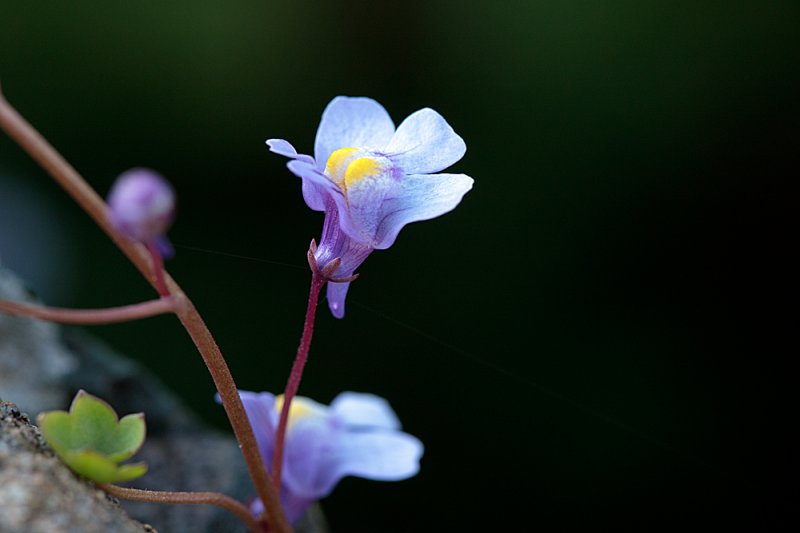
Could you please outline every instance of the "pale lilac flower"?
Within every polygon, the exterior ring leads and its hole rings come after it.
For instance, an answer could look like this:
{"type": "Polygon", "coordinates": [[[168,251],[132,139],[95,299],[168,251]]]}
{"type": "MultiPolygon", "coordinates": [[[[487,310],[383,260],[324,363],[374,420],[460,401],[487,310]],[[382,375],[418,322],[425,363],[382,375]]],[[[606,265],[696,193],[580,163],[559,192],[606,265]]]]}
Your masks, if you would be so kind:
{"type": "MultiPolygon", "coordinates": [[[[351,392],[343,392],[334,399],[329,407],[299,395],[292,400],[286,437],[281,480],[281,501],[289,520],[293,522],[300,518],[312,503],[328,495],[341,478],[350,475],[373,480],[392,481],[401,480],[414,476],[418,471],[424,445],[416,438],[399,430],[400,422],[386,400],[375,395],[351,392]]],[[[283,398],[266,392],[259,393],[240,391],[240,396],[254,431],[261,454],[269,468],[274,450],[274,444],[283,398]]],[[[250,506],[256,516],[264,509],[261,502],[257,500],[250,506]]]]}
{"type": "Polygon", "coordinates": [[[135,168],[122,173],[114,183],[108,196],[109,214],[112,225],[121,233],[129,238],[157,248],[162,256],[168,257],[172,255],[172,247],[165,235],[174,218],[175,210],[175,194],[173,188],[160,174],[146,168],[135,168]]]}
{"type": "MultiPolygon", "coordinates": [[[[331,277],[348,278],[374,249],[386,249],[392,245],[402,227],[411,222],[434,218],[455,208],[465,193],[472,188],[473,179],[463,174],[445,174],[437,173],[460,160],[466,150],[465,143],[438,113],[428,108],[414,112],[395,129],[392,119],[380,104],[370,98],[341,96],[333,99],[323,113],[315,141],[314,156],[299,154],[290,143],[279,138],[266,141],[272,152],[291,158],[288,168],[303,180],[303,197],[310,208],[325,212],[323,232],[315,257],[320,267],[340,256],[342,263],[331,277]]],[[[328,283],[327,294],[330,309],[337,318],[344,317],[344,303],[350,283],[328,283]]]]}

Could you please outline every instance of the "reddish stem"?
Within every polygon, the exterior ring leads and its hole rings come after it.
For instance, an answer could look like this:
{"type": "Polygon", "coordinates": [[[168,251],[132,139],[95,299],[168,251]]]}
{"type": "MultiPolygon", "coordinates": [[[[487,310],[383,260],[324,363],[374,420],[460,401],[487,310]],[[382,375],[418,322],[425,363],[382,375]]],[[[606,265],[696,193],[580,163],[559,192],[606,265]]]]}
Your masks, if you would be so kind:
{"type": "Polygon", "coordinates": [[[283,403],[276,435],[275,446],[272,466],[273,480],[276,491],[280,490],[282,462],[286,432],[291,403],[297,393],[307,359],[313,335],[318,300],[321,289],[325,285],[327,278],[317,270],[313,270],[308,302],[302,336],[296,357],[287,384],[284,394],[283,403]]]}
{"type": "MultiPolygon", "coordinates": [[[[164,285],[176,300],[176,314],[198,349],[220,395],[223,405],[241,449],[257,493],[264,504],[271,528],[277,533],[285,533],[293,531],[280,504],[278,494],[274,489],[257,445],[253,431],[229,369],[213,337],[194,306],[176,282],[162,270],[164,285]]],[[[120,235],[110,224],[106,204],[71,165],[6,101],[0,90],[0,127],[43,168],[50,174],[112,240],[157,291],[161,290],[154,279],[159,275],[153,272],[148,251],[144,246],[120,235]]]]}
{"type": "Polygon", "coordinates": [[[224,494],[213,492],[193,492],[159,491],[121,487],[114,485],[98,484],[98,487],[116,498],[138,501],[167,504],[204,504],[217,506],[225,509],[232,513],[242,520],[253,533],[261,532],[260,526],[247,507],[238,501],[224,494]]]}
{"type": "Polygon", "coordinates": [[[0,301],[0,311],[8,314],[67,324],[98,325],[125,322],[177,311],[175,300],[170,297],[165,297],[159,299],[126,306],[98,309],[75,309],[52,307],[8,301],[0,301]]]}
{"type": "Polygon", "coordinates": [[[165,281],[165,274],[163,258],[155,243],[146,243],[146,247],[151,257],[152,263],[152,269],[155,277],[154,281],[154,285],[161,297],[168,296],[170,293],[165,281]]]}

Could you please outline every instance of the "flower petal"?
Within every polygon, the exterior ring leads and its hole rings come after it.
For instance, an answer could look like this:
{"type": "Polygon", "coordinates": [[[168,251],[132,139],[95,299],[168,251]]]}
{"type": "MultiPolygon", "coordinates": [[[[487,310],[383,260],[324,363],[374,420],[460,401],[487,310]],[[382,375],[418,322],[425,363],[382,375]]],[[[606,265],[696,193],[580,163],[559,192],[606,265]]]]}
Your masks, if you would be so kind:
{"type": "Polygon", "coordinates": [[[336,433],[327,420],[316,417],[308,417],[295,420],[286,435],[282,482],[286,489],[294,495],[301,498],[318,499],[328,494],[338,480],[321,482],[318,478],[324,455],[330,453],[331,445],[336,433]]]}
{"type": "Polygon", "coordinates": [[[347,426],[353,426],[389,429],[400,429],[401,425],[399,420],[387,401],[383,398],[372,394],[351,392],[347,391],[338,395],[330,405],[331,415],[337,421],[347,426]]]}
{"type": "Polygon", "coordinates": [[[419,460],[423,452],[423,444],[413,436],[397,431],[373,431],[357,432],[337,431],[321,421],[309,419],[297,422],[287,437],[287,457],[283,477],[286,488],[298,497],[318,499],[329,494],[341,478],[350,475],[376,480],[392,481],[405,479],[416,474],[419,469],[419,460]]]}
{"type": "Polygon", "coordinates": [[[303,154],[298,154],[296,150],[288,141],[281,139],[268,139],[266,142],[271,152],[279,154],[292,159],[296,159],[313,164],[315,164],[314,160],[311,156],[303,154]]]}
{"type": "MultiPolygon", "coordinates": [[[[351,276],[354,272],[369,255],[373,251],[372,247],[353,239],[344,231],[343,227],[353,227],[350,221],[350,215],[343,198],[336,198],[332,194],[327,200],[325,217],[322,235],[315,256],[318,265],[321,269],[336,258],[341,259],[341,263],[332,276],[342,278],[351,276]]],[[[334,317],[342,319],[344,315],[344,303],[349,286],[349,282],[328,282],[327,295],[329,307],[334,317]]]]}
{"type": "Polygon", "coordinates": [[[314,502],[315,499],[305,498],[295,495],[289,491],[283,490],[280,496],[280,501],[289,522],[293,524],[299,520],[308,510],[314,502]]]}
{"type": "Polygon", "coordinates": [[[394,124],[386,110],[379,103],[372,99],[363,97],[350,97],[338,96],[331,101],[324,111],[316,136],[314,153],[318,168],[323,171],[332,152],[338,149],[347,147],[366,148],[381,148],[388,143],[395,131],[394,124]]]}
{"type": "Polygon", "coordinates": [[[358,240],[352,239],[348,233],[342,229],[351,226],[350,215],[343,198],[333,198],[329,197],[326,205],[323,229],[319,245],[315,257],[321,269],[331,261],[337,258],[341,259],[341,264],[332,277],[350,277],[372,251],[372,247],[358,240]]]}
{"type": "Polygon", "coordinates": [[[472,189],[473,179],[463,174],[436,174],[432,175],[406,175],[399,184],[394,197],[385,200],[381,208],[383,216],[376,233],[375,249],[386,249],[393,244],[400,230],[408,223],[434,218],[448,212],[457,206],[465,193],[472,189]]]}
{"type": "MultiPolygon", "coordinates": [[[[280,501],[289,522],[293,524],[303,516],[309,508],[314,503],[314,499],[305,498],[299,497],[284,489],[280,495],[280,501]]],[[[249,504],[249,510],[254,517],[260,517],[265,510],[265,507],[260,499],[256,498],[249,504]]]]}
{"type": "Polygon", "coordinates": [[[345,231],[355,239],[374,246],[380,223],[383,217],[383,206],[386,198],[394,198],[397,194],[403,174],[397,169],[389,166],[376,174],[366,177],[347,187],[346,197],[347,201],[346,208],[353,227],[352,231],[345,227],[345,231]]]}
{"type": "Polygon", "coordinates": [[[424,108],[408,116],[400,125],[389,143],[383,150],[406,174],[420,174],[438,172],[450,166],[462,158],[466,150],[466,146],[462,138],[456,134],[452,128],[440,114],[429,108],[424,108]]]}
{"type": "Polygon", "coordinates": [[[414,476],[419,470],[419,462],[424,450],[422,443],[416,438],[406,433],[389,431],[385,432],[344,433],[335,441],[330,464],[331,469],[335,472],[331,477],[352,475],[374,480],[392,481],[405,479],[414,476]]]}
{"type": "Polygon", "coordinates": [[[318,211],[325,211],[326,201],[330,195],[335,195],[342,196],[341,192],[336,185],[331,182],[326,176],[317,170],[314,164],[299,160],[293,160],[286,164],[289,170],[302,179],[302,189],[304,200],[311,209],[318,211]]]}
{"type": "MultiPolygon", "coordinates": [[[[274,434],[276,430],[278,414],[274,407],[275,403],[275,396],[267,392],[258,393],[246,391],[238,391],[244,406],[249,421],[254,430],[254,434],[260,451],[267,464],[270,465],[274,447],[274,434]]],[[[221,403],[219,396],[217,394],[217,401],[221,403]]]]}

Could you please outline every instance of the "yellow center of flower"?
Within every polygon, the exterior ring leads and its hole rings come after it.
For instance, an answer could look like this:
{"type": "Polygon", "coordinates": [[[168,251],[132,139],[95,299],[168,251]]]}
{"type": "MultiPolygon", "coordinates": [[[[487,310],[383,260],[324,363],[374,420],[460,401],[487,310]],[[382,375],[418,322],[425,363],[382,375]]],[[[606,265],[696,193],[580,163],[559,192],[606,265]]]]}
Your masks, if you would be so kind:
{"type": "MultiPolygon", "coordinates": [[[[309,416],[314,415],[315,411],[314,407],[302,397],[296,396],[292,401],[290,406],[287,427],[288,428],[298,419],[309,416]]],[[[282,410],[284,402],[284,395],[282,394],[276,396],[274,407],[279,414],[282,410]]]]}
{"type": "Polygon", "coordinates": [[[382,169],[382,165],[372,157],[366,156],[369,152],[356,148],[342,148],[333,152],[326,163],[325,174],[333,181],[344,191],[366,178],[378,175],[382,169]]]}

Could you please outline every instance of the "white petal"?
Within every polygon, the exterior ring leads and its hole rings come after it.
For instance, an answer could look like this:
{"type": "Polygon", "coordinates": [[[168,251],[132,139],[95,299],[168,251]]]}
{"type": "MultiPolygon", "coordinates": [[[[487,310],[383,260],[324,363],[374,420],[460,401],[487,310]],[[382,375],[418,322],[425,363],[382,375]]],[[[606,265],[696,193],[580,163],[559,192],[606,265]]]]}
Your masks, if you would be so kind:
{"type": "Polygon", "coordinates": [[[425,108],[413,113],[401,123],[388,145],[382,151],[387,155],[407,174],[421,174],[437,172],[450,166],[462,158],[466,150],[466,146],[462,138],[456,134],[452,128],[439,113],[429,108],[425,108]]]}
{"type": "Polygon", "coordinates": [[[338,395],[331,404],[331,416],[348,426],[357,426],[390,429],[399,429],[401,425],[399,420],[387,401],[381,397],[371,394],[351,392],[347,391],[338,395]]]}
{"type": "Polygon", "coordinates": [[[309,163],[316,164],[311,156],[297,153],[296,149],[287,141],[283,139],[268,139],[266,142],[271,152],[293,159],[297,159],[309,163]]]}
{"type": "Polygon", "coordinates": [[[315,158],[319,169],[323,171],[332,152],[338,149],[350,147],[357,148],[381,148],[388,143],[395,131],[394,124],[385,109],[377,101],[363,97],[350,97],[338,96],[330,102],[323,113],[317,133],[315,144],[315,158]]]}
{"type": "Polygon", "coordinates": [[[353,228],[345,228],[346,232],[354,239],[373,246],[376,241],[376,235],[378,231],[380,222],[383,217],[382,210],[386,198],[392,198],[398,194],[399,180],[393,176],[394,171],[402,177],[400,173],[388,166],[376,174],[362,179],[347,189],[347,208],[353,228]]]}
{"type": "Polygon", "coordinates": [[[374,480],[394,481],[408,478],[419,472],[419,462],[424,450],[422,443],[416,438],[406,433],[405,432],[367,432],[343,433],[335,443],[333,453],[340,477],[351,475],[374,480]]]}
{"type": "Polygon", "coordinates": [[[382,218],[376,233],[376,249],[386,249],[393,244],[400,230],[408,223],[434,218],[448,212],[457,206],[465,193],[472,189],[473,179],[463,174],[435,174],[431,175],[408,175],[403,178],[393,197],[384,201],[381,207],[382,218]]]}
{"type": "Polygon", "coordinates": [[[287,438],[287,459],[284,472],[284,483],[291,492],[301,497],[317,499],[329,494],[341,478],[351,475],[368,479],[389,481],[407,479],[419,471],[419,460],[423,452],[423,445],[417,438],[401,432],[384,430],[358,432],[336,431],[315,420],[298,421],[287,438]]]}

